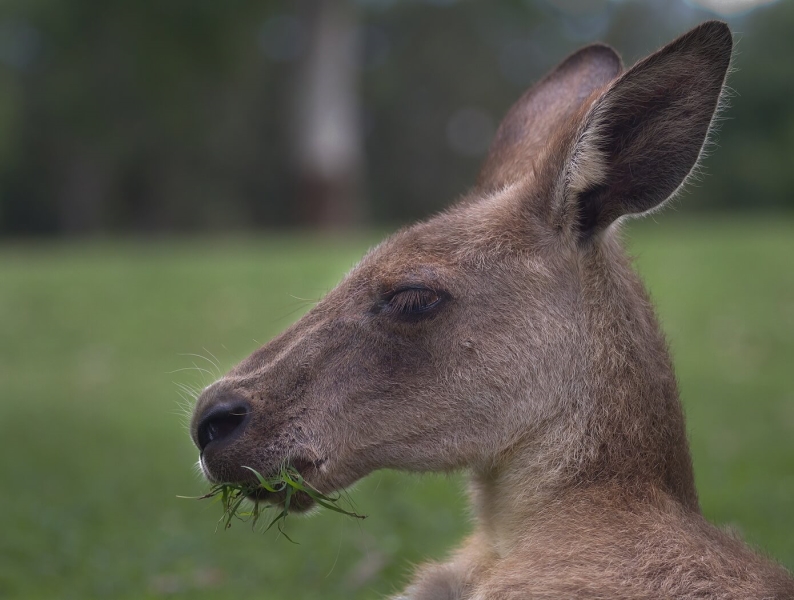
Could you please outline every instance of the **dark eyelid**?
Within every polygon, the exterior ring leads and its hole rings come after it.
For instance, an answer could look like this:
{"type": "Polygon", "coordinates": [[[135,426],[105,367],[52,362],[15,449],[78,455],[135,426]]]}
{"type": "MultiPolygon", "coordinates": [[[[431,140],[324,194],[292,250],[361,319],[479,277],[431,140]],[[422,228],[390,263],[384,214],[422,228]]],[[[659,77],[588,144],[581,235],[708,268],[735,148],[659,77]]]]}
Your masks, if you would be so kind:
{"type": "Polygon", "coordinates": [[[435,294],[439,296],[439,298],[446,296],[446,293],[433,287],[417,283],[418,284],[402,284],[394,287],[384,292],[382,296],[382,302],[387,304],[399,294],[411,292],[427,292],[435,294]]]}
{"type": "Polygon", "coordinates": [[[395,317],[409,320],[416,319],[420,319],[432,315],[435,311],[449,296],[447,292],[422,284],[414,284],[411,283],[399,285],[383,293],[380,300],[377,305],[377,312],[389,314],[395,317]],[[426,294],[431,294],[436,297],[432,302],[416,310],[403,311],[399,306],[394,306],[394,301],[401,294],[411,294],[409,293],[426,294]]]}
{"type": "Polygon", "coordinates": [[[402,284],[391,289],[385,292],[384,298],[390,299],[397,295],[397,294],[413,290],[420,291],[428,291],[436,293],[440,293],[434,289],[425,285],[420,284],[402,284]]]}

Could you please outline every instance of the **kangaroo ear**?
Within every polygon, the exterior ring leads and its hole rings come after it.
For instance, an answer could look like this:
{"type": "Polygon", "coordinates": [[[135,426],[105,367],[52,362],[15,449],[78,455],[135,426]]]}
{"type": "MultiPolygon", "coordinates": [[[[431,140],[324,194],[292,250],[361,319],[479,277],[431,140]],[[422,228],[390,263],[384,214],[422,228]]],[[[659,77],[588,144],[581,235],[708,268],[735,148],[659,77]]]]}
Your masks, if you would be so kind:
{"type": "Polygon", "coordinates": [[[511,108],[494,136],[486,161],[478,177],[477,188],[482,191],[493,190],[519,181],[530,173],[549,138],[580,109],[590,95],[607,84],[620,74],[622,67],[621,59],[610,47],[595,43],[572,54],[550,73],[526,92],[511,108]]]}
{"type": "Polygon", "coordinates": [[[555,196],[561,204],[558,226],[572,225],[583,238],[603,229],[622,215],[643,213],[659,206],[676,192],[696,165],[702,151],[719,99],[731,57],[732,41],[730,30],[723,22],[711,21],[702,24],[640,62],[617,79],[592,105],[576,135],[555,196]]]}

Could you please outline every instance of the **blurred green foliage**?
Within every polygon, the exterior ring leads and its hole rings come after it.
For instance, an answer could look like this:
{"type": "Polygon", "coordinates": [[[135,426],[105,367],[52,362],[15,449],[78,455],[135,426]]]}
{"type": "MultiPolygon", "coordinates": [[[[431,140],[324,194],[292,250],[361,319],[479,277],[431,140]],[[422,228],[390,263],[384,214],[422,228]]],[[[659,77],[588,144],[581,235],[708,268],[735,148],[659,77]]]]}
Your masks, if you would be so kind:
{"type": "MultiPolygon", "coordinates": [[[[307,18],[312,2],[234,0],[230,1],[10,0],[0,4],[0,234],[12,235],[117,231],[221,230],[301,225],[294,159],[292,109],[306,92],[296,83],[296,68],[309,47],[307,18]]],[[[714,16],[683,0],[595,1],[510,0],[497,3],[466,0],[350,0],[357,9],[363,142],[366,160],[366,212],[375,223],[410,220],[441,208],[472,183],[487,141],[499,119],[520,92],[572,50],[595,39],[612,43],[631,63],[694,24],[714,16]]],[[[794,144],[794,64],[790,59],[794,50],[794,2],[780,2],[730,19],[739,41],[731,84],[736,90],[719,139],[721,149],[707,162],[709,196],[695,192],[686,209],[791,209],[794,195],[791,149],[794,144]]]]}
{"type": "MultiPolygon", "coordinates": [[[[215,377],[214,366],[196,355],[216,356],[225,370],[293,321],[339,279],[377,235],[353,238],[281,237],[229,240],[198,238],[176,242],[15,243],[0,248],[0,395],[0,482],[0,598],[277,598],[330,599],[373,598],[401,587],[415,562],[442,556],[468,529],[462,481],[458,477],[414,476],[377,472],[349,492],[357,510],[369,516],[362,523],[331,513],[287,521],[287,529],[299,546],[241,525],[214,533],[220,508],[175,496],[200,494],[207,489],[193,469],[197,456],[186,429],[186,409],[173,382],[201,386],[215,377]]],[[[673,215],[631,226],[626,237],[657,304],[674,353],[687,415],[702,505],[708,518],[732,526],[790,567],[794,567],[794,444],[794,399],[790,369],[794,361],[794,221],[761,219],[679,220],[673,215]]]]}

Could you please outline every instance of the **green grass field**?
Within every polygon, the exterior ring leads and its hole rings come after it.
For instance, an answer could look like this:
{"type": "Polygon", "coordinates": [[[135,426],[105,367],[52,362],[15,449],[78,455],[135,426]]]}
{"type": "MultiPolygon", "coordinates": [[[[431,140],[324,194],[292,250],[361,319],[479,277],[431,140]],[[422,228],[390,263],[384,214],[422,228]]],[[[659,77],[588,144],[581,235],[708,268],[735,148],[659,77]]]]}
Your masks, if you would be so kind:
{"type": "MultiPolygon", "coordinates": [[[[468,530],[463,481],[458,478],[375,473],[350,492],[357,510],[370,516],[362,523],[334,513],[287,521],[287,531],[300,545],[292,545],[273,531],[263,534],[242,524],[214,533],[220,507],[175,497],[202,494],[207,488],[193,469],[197,454],[188,437],[177,384],[208,384],[210,376],[193,368],[212,369],[208,362],[188,354],[216,355],[225,370],[291,322],[340,278],[375,237],[341,240],[301,237],[268,237],[258,240],[9,244],[0,247],[0,589],[2,598],[274,598],[328,599],[376,598],[400,588],[415,561],[442,556],[468,530]]],[[[791,568],[794,563],[794,219],[687,221],[667,217],[632,226],[627,238],[654,297],[676,359],[704,511],[713,521],[730,525],[791,568]]]]}

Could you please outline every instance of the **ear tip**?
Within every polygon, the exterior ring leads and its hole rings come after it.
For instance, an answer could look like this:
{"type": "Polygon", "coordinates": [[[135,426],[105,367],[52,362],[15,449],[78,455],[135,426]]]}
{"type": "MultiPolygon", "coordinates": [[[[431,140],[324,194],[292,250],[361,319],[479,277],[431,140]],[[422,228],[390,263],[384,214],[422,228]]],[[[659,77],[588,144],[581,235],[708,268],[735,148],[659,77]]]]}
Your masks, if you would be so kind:
{"type": "Polygon", "coordinates": [[[708,20],[698,25],[692,29],[692,32],[702,31],[714,35],[721,35],[730,37],[731,35],[730,28],[726,22],[718,20],[708,20]]]}
{"type": "Polygon", "coordinates": [[[567,57],[552,74],[552,76],[571,72],[587,73],[587,77],[591,79],[594,87],[606,84],[621,74],[623,70],[623,62],[618,53],[611,47],[602,43],[594,43],[579,49],[567,57]]]}
{"type": "Polygon", "coordinates": [[[602,60],[613,65],[618,74],[623,71],[624,65],[621,57],[615,49],[608,45],[600,42],[589,45],[583,49],[595,56],[597,56],[602,60]]]}
{"type": "Polygon", "coordinates": [[[724,22],[716,20],[712,20],[702,23],[683,36],[698,40],[701,43],[724,53],[730,55],[733,47],[733,40],[732,33],[728,25],[724,22]]]}

